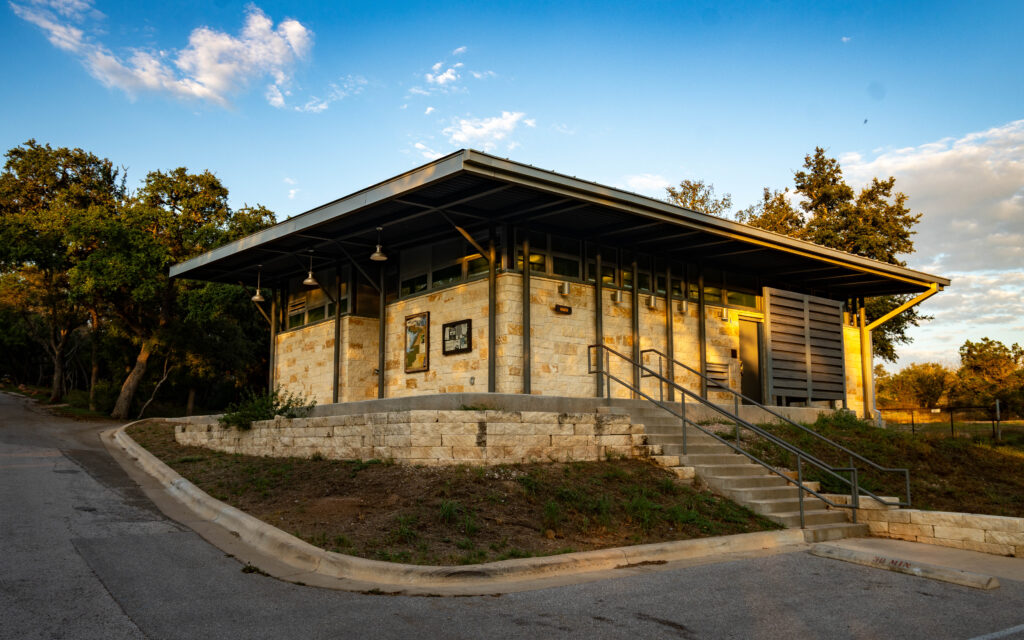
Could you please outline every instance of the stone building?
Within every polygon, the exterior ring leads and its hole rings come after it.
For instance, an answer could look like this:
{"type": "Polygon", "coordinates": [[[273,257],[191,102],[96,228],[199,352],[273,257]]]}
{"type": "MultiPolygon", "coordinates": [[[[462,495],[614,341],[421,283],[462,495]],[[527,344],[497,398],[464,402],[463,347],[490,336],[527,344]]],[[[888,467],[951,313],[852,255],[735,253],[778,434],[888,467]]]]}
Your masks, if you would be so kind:
{"type": "Polygon", "coordinates": [[[722,384],[766,405],[845,406],[861,414],[872,409],[870,331],[886,319],[867,324],[862,300],[876,295],[915,294],[902,311],[949,285],[948,279],[814,245],[627,192],[464,149],[172,267],[171,276],[265,287],[253,298],[268,321],[272,337],[270,384],[317,399],[320,404],[431,394],[480,392],[574,397],[677,398],[685,389],[718,402],[732,401],[715,387],[722,384]]]}

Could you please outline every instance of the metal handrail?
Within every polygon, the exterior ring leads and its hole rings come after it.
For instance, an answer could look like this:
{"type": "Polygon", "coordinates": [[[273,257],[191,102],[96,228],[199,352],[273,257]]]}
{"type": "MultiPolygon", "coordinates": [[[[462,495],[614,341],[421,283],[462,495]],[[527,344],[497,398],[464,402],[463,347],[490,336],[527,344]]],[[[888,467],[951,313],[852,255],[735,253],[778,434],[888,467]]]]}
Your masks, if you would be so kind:
{"type": "MultiPolygon", "coordinates": [[[[740,420],[746,426],[757,433],[792,452],[797,456],[798,478],[795,480],[749,452],[725,440],[717,434],[686,418],[685,413],[685,398],[687,394],[700,401],[704,400],[687,389],[679,388],[683,395],[679,412],[663,404],[610,372],[610,353],[634,365],[646,369],[645,365],[638,365],[629,358],[605,346],[607,364],[604,374],[609,378],[608,387],[613,380],[675,416],[681,419],[683,427],[684,455],[686,448],[686,425],[690,425],[757,463],[772,473],[796,485],[799,489],[798,493],[801,528],[805,528],[804,492],[810,493],[829,505],[838,508],[853,508],[853,518],[856,523],[856,510],[859,506],[859,494],[855,468],[833,468],[787,443],[776,438],[771,434],[745,421],[740,420]],[[813,464],[851,486],[851,504],[837,503],[819,492],[805,485],[802,478],[802,462],[805,458],[813,464]],[[835,472],[851,472],[852,482],[843,477],[835,472]]],[[[597,372],[589,365],[592,360],[589,356],[590,352],[600,345],[591,345],[588,350],[588,370],[591,374],[597,372]]],[[[730,414],[711,404],[704,401],[708,406],[729,416],[730,414]]]]}
{"type": "MultiPolygon", "coordinates": [[[[796,422],[776,411],[747,396],[716,381],[683,363],[669,357],[656,349],[650,348],[641,351],[641,359],[648,353],[653,353],[659,356],[659,372],[661,368],[661,359],[666,360],[705,380],[709,385],[713,385],[722,391],[732,394],[737,401],[741,400],[762,410],[780,420],[806,433],[881,472],[902,472],[905,477],[905,489],[907,497],[906,503],[900,502],[894,503],[882,501],[885,505],[910,507],[911,502],[910,491],[909,468],[891,468],[885,467],[803,425],[796,422]]],[[[659,373],[656,377],[661,378],[663,382],[679,387],[674,381],[670,381],[659,373]]]]}
{"type": "Polygon", "coordinates": [[[630,358],[604,345],[589,345],[588,350],[588,373],[599,373],[607,377],[609,398],[612,380],[680,419],[683,427],[683,449],[686,454],[686,426],[690,425],[757,463],[771,472],[797,485],[800,508],[801,528],[805,525],[803,502],[805,492],[812,494],[832,507],[853,509],[853,518],[855,523],[861,492],[884,504],[904,506],[900,503],[887,502],[859,485],[857,469],[852,465],[848,467],[834,467],[827,463],[728,411],[656,372],[645,364],[635,362],[630,358]],[[738,432],[741,425],[796,456],[798,477],[795,481],[763,460],[726,440],[717,434],[686,418],[686,401],[687,395],[701,404],[733,420],[738,432]],[[661,400],[656,400],[642,390],[623,380],[612,373],[610,363],[611,354],[639,369],[642,377],[655,377],[681,392],[680,411],[676,411],[661,400]],[[805,460],[840,481],[850,486],[851,503],[847,504],[837,503],[819,492],[805,485],[803,481],[802,467],[805,460]],[[605,358],[598,358],[598,367],[593,366],[595,350],[603,350],[605,358]],[[842,472],[850,472],[850,479],[841,476],[842,472]]]}

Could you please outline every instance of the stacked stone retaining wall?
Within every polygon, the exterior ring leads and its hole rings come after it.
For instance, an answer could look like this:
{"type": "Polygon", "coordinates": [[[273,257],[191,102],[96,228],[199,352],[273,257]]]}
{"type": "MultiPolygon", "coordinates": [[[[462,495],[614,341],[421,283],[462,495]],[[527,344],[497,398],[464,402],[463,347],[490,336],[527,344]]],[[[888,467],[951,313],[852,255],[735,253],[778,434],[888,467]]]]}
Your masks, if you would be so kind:
{"type": "Polygon", "coordinates": [[[410,464],[503,464],[542,461],[591,461],[613,456],[635,458],[661,454],[660,448],[649,445],[642,425],[630,423],[629,416],[620,414],[545,412],[537,411],[412,410],[259,421],[248,430],[222,427],[214,416],[182,419],[175,426],[175,438],[179,444],[204,447],[224,452],[263,456],[325,457],[331,459],[387,459],[410,464]]]}

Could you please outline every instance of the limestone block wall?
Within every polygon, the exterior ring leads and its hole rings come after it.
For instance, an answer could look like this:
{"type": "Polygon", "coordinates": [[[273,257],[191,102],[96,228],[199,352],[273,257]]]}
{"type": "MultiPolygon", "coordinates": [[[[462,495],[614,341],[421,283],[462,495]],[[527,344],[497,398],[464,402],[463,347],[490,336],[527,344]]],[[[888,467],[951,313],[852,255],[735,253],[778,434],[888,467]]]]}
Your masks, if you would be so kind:
{"type": "MultiPolygon", "coordinates": [[[[698,306],[693,302],[688,303],[686,311],[679,311],[678,302],[674,302],[678,305],[673,311],[673,327],[674,359],[700,372],[699,330],[698,323],[698,306]]],[[[698,376],[678,367],[674,371],[675,381],[682,386],[696,393],[700,392],[700,380],[698,376]]]]}
{"type": "MultiPolygon", "coordinates": [[[[882,504],[867,498],[861,498],[861,508],[857,510],[858,522],[867,523],[873,536],[911,541],[1006,556],[1024,557],[1024,518],[962,513],[902,509],[882,504]]],[[[835,503],[849,504],[849,496],[839,495],[828,495],[835,503]]],[[[853,509],[843,509],[851,519],[853,509]]]]}
{"type": "Polygon", "coordinates": [[[522,393],[523,326],[522,321],[522,276],[513,272],[497,275],[496,285],[496,392],[501,393],[522,393]]]}
{"type": "MultiPolygon", "coordinates": [[[[664,297],[655,296],[653,309],[649,305],[648,300],[649,294],[641,293],[639,297],[638,316],[638,330],[639,343],[641,352],[645,349],[655,349],[662,353],[667,354],[666,310],[664,297]]],[[[659,381],[653,377],[641,378],[641,389],[652,398],[659,399],[659,381]]],[[[658,370],[656,358],[650,357],[647,364],[654,370],[658,370]]],[[[662,363],[662,372],[667,374],[667,363],[662,363]]],[[[667,398],[668,389],[663,387],[662,391],[667,398]]]]}
{"type": "Polygon", "coordinates": [[[592,286],[574,283],[570,284],[570,295],[562,296],[558,291],[560,281],[533,277],[531,281],[531,315],[532,357],[531,386],[533,394],[579,397],[595,396],[596,382],[594,376],[587,373],[587,350],[589,345],[596,343],[594,290],[592,286]],[[572,311],[569,315],[555,313],[555,305],[571,306],[572,311]]]}
{"type": "Polygon", "coordinates": [[[844,325],[843,330],[844,353],[845,359],[845,379],[847,408],[863,418],[864,388],[862,370],[860,344],[860,333],[858,328],[844,325]]]}
{"type": "Polygon", "coordinates": [[[342,316],[341,334],[342,358],[339,380],[339,399],[343,402],[350,402],[377,398],[377,377],[375,372],[378,362],[379,319],[355,316],[342,316]]]}
{"type": "Polygon", "coordinates": [[[276,335],[276,355],[274,377],[275,384],[286,391],[315,400],[320,404],[332,402],[334,342],[334,320],[330,320],[276,335]]]}
{"type": "Polygon", "coordinates": [[[660,453],[659,448],[648,445],[643,425],[631,424],[627,415],[585,413],[478,411],[413,410],[255,422],[250,430],[221,427],[212,416],[180,419],[175,426],[175,440],[184,445],[199,446],[229,453],[281,457],[311,457],[317,455],[332,459],[388,459],[407,464],[508,464],[541,461],[597,461],[609,456],[644,457],[660,453]]]}
{"type": "Polygon", "coordinates": [[[386,383],[386,397],[398,397],[428,393],[457,393],[487,390],[488,324],[488,284],[486,280],[478,280],[390,304],[387,308],[386,383]],[[429,310],[429,371],[406,374],[404,365],[405,333],[405,317],[429,310]],[[442,324],[463,319],[472,320],[472,352],[442,356],[442,324]]]}
{"type": "MultiPolygon", "coordinates": [[[[627,291],[622,291],[622,302],[614,303],[615,290],[602,289],[604,346],[625,356],[631,358],[633,349],[631,297],[627,291]]],[[[633,375],[630,365],[613,356],[610,362],[610,372],[615,376],[631,384],[633,375]]],[[[630,398],[631,394],[629,390],[613,381],[611,385],[611,397],[618,398],[630,398]]],[[[593,290],[588,286],[590,295],[593,296],[593,290]]]]}
{"type": "MultiPolygon", "coordinates": [[[[720,307],[705,307],[706,316],[707,354],[708,362],[724,364],[728,365],[728,387],[734,390],[740,390],[740,383],[739,360],[732,357],[732,350],[739,351],[739,314],[734,310],[728,310],[728,319],[723,321],[720,307]]],[[[714,392],[709,388],[708,398],[714,402],[730,404],[734,401],[735,396],[725,392],[714,392]]]]}

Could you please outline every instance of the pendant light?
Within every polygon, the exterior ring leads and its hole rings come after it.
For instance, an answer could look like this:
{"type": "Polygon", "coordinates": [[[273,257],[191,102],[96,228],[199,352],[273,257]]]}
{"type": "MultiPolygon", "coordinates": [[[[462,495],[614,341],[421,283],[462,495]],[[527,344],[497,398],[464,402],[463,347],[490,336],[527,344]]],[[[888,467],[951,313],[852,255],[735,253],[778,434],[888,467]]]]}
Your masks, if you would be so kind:
{"type": "Polygon", "coordinates": [[[377,227],[377,239],[376,250],[370,255],[370,260],[380,262],[386,261],[388,259],[386,254],[382,250],[382,227],[377,227]]]}
{"type": "Polygon", "coordinates": [[[310,287],[315,287],[319,285],[313,274],[312,263],[313,252],[311,249],[309,252],[309,269],[307,277],[303,280],[302,285],[310,287]]]}
{"type": "Polygon", "coordinates": [[[265,301],[265,298],[261,294],[260,286],[261,282],[261,275],[262,265],[258,265],[258,278],[256,290],[255,295],[252,296],[251,300],[255,303],[261,303],[265,301]]]}

